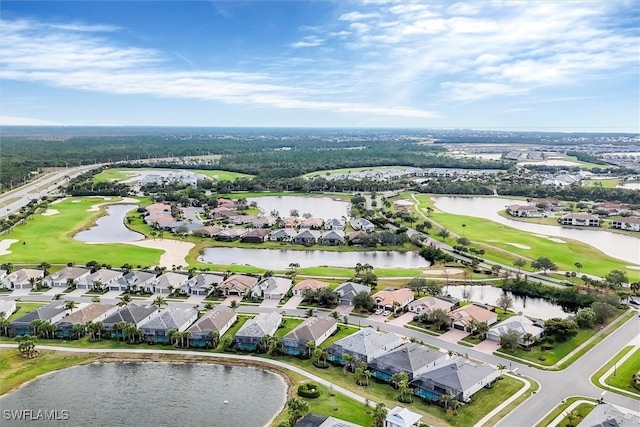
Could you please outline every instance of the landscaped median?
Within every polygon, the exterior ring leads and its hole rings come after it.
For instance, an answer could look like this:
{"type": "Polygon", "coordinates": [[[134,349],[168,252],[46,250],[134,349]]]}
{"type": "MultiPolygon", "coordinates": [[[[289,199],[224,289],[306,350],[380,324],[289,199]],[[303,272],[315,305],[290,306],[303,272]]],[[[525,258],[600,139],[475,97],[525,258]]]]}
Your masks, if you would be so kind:
{"type": "Polygon", "coordinates": [[[597,371],[590,379],[595,386],[611,392],[620,394],[629,397],[640,400],[640,386],[634,385],[634,375],[640,372],[640,347],[633,345],[629,345],[624,348],[597,371]]]}
{"type": "Polygon", "coordinates": [[[554,426],[563,427],[577,424],[579,420],[589,414],[598,403],[597,400],[591,398],[579,396],[574,396],[563,400],[560,404],[547,414],[537,423],[535,427],[543,427],[554,426]],[[573,419],[569,423],[569,417],[573,419]],[[571,413],[574,413],[568,417],[566,416],[571,413]]]}
{"type": "Polygon", "coordinates": [[[533,367],[546,370],[561,370],[566,368],[591,349],[622,325],[635,316],[635,311],[628,310],[616,318],[602,329],[590,329],[580,330],[577,335],[565,342],[554,345],[553,348],[533,350],[517,349],[509,352],[502,350],[494,351],[494,355],[526,364],[533,367]]]}

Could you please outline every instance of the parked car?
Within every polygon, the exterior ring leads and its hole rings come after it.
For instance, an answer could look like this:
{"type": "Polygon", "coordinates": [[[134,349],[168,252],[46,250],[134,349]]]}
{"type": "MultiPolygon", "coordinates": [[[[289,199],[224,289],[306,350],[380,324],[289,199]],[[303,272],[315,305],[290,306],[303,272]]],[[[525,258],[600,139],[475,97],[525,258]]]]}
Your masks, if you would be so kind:
{"type": "Polygon", "coordinates": [[[379,315],[383,313],[383,309],[376,309],[374,313],[377,315],[379,315]]]}
{"type": "Polygon", "coordinates": [[[391,315],[391,311],[387,310],[386,310],[381,313],[385,316],[387,316],[391,315]]]}

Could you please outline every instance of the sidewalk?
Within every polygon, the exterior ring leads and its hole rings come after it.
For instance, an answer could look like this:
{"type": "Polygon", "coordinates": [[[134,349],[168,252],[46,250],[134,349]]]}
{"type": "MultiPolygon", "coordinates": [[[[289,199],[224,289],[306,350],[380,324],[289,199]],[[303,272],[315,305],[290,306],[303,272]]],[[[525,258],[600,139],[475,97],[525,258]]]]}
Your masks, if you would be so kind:
{"type": "MultiPolygon", "coordinates": [[[[623,364],[627,360],[636,354],[640,348],[640,344],[637,342],[639,337],[637,336],[627,344],[634,347],[629,351],[600,377],[597,381],[604,390],[618,392],[618,394],[629,395],[634,397],[640,400],[640,394],[618,388],[610,385],[605,382],[614,372],[618,366],[623,364]]],[[[608,360],[605,364],[610,362],[608,360]]]]}
{"type": "Polygon", "coordinates": [[[480,427],[484,426],[487,422],[515,400],[517,399],[528,390],[531,388],[531,382],[526,379],[520,377],[509,373],[503,374],[512,378],[520,381],[524,383],[524,386],[519,389],[519,390],[508,399],[503,402],[486,415],[472,427],[480,427]]]}
{"type": "Polygon", "coordinates": [[[577,407],[582,404],[589,404],[594,406],[598,405],[597,404],[591,401],[585,400],[577,400],[570,405],[563,411],[553,420],[551,422],[548,426],[549,427],[554,427],[558,424],[565,418],[566,414],[570,412],[577,407]]]}

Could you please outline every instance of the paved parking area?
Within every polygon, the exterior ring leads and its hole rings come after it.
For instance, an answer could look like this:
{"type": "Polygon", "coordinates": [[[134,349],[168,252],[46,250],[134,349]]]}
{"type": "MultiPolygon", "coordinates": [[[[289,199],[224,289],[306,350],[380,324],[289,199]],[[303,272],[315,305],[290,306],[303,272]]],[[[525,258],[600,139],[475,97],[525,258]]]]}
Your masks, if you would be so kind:
{"type": "Polygon", "coordinates": [[[485,339],[485,340],[481,342],[473,347],[474,349],[483,353],[490,354],[497,350],[501,347],[499,342],[487,339],[485,339]]]}
{"type": "Polygon", "coordinates": [[[456,343],[465,337],[469,335],[469,333],[468,332],[455,329],[451,329],[451,330],[439,336],[439,338],[448,342],[455,343],[456,343]]]}
{"type": "Polygon", "coordinates": [[[294,309],[298,307],[298,305],[302,302],[303,298],[302,296],[293,296],[281,307],[284,309],[294,309]]]}
{"type": "Polygon", "coordinates": [[[415,313],[407,312],[398,317],[394,319],[389,321],[388,323],[396,326],[403,326],[407,324],[412,321],[414,316],[416,316],[416,314],[415,313]]]}
{"type": "Polygon", "coordinates": [[[265,299],[261,302],[260,307],[264,307],[275,308],[278,306],[280,300],[278,299],[265,299]]]}

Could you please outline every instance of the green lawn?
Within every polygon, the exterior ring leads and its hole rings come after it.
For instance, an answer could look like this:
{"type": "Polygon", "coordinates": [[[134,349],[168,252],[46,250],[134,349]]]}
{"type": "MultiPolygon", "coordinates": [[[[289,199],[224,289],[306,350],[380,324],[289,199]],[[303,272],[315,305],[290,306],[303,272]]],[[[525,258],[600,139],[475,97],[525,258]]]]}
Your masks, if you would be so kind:
{"type": "Polygon", "coordinates": [[[616,368],[613,374],[606,379],[605,378],[605,383],[611,386],[625,390],[636,394],[640,394],[640,389],[633,387],[633,375],[640,372],[640,350],[636,349],[633,354],[626,361],[621,364],[616,364],[616,368]]]}
{"type": "Polygon", "coordinates": [[[349,168],[326,170],[318,171],[310,173],[303,175],[304,178],[310,178],[318,176],[322,177],[340,174],[354,173],[359,172],[365,171],[382,170],[402,170],[409,169],[409,166],[380,166],[378,167],[361,167],[349,168]]]}
{"type": "Polygon", "coordinates": [[[34,302],[24,302],[20,301],[16,303],[16,311],[9,317],[8,321],[13,321],[35,310],[44,305],[44,303],[34,302]]]}
{"type": "MultiPolygon", "coordinates": [[[[547,415],[542,421],[538,423],[535,427],[547,427],[556,417],[565,412],[566,408],[567,408],[573,403],[579,400],[587,400],[596,403],[596,400],[589,398],[578,396],[570,397],[564,400],[564,403],[559,404],[556,408],[547,415]]],[[[575,423],[576,425],[579,421],[575,423]]]]}
{"type": "MultiPolygon", "coordinates": [[[[73,240],[72,236],[79,231],[90,227],[98,217],[104,215],[104,210],[93,212],[87,211],[92,205],[105,202],[101,197],[82,197],[78,198],[70,198],[49,208],[60,211],[58,215],[46,216],[36,214],[24,224],[16,227],[2,237],[5,239],[15,239],[19,241],[11,246],[11,254],[0,256],[0,262],[10,262],[14,264],[38,264],[44,260],[52,264],[65,264],[69,262],[80,264],[93,260],[117,266],[127,263],[134,265],[156,265],[163,251],[122,244],[107,244],[93,245],[73,240]]],[[[114,197],[108,202],[116,202],[120,199],[114,197]]]]}
{"type": "Polygon", "coordinates": [[[240,178],[251,178],[254,176],[252,175],[234,172],[219,170],[190,170],[190,172],[201,174],[218,181],[234,181],[240,178]]]}
{"type": "MultiPolygon", "coordinates": [[[[563,239],[566,243],[557,243],[547,239],[537,237],[530,233],[513,228],[485,219],[467,216],[444,213],[434,211],[430,216],[433,220],[455,234],[462,235],[463,231],[462,223],[466,225],[464,232],[465,236],[473,242],[485,243],[487,252],[484,258],[510,265],[518,257],[529,259],[535,259],[539,257],[548,257],[557,264],[559,269],[571,271],[575,269],[574,263],[579,260],[584,264],[583,272],[603,276],[607,274],[614,269],[625,270],[628,263],[622,262],[610,257],[590,246],[573,240],[563,239]],[[509,244],[514,243],[522,245],[531,249],[522,249],[509,244]]],[[[426,215],[426,207],[435,208],[430,196],[425,194],[415,194],[419,204],[416,208],[426,215]]],[[[453,244],[453,239],[447,239],[447,243],[453,244]]],[[[433,231],[434,236],[438,231],[433,231]]]]}
{"type": "Polygon", "coordinates": [[[620,183],[620,179],[604,179],[602,180],[586,180],[582,181],[582,185],[587,187],[591,187],[596,186],[596,182],[601,184],[603,188],[615,188],[620,183]]]}
{"type": "Polygon", "coordinates": [[[279,328],[276,332],[275,336],[279,338],[283,337],[292,330],[299,325],[304,321],[304,319],[294,318],[289,318],[287,317],[283,319],[283,326],[279,328]]]}
{"type": "Polygon", "coordinates": [[[581,403],[575,408],[570,412],[576,417],[570,420],[565,410],[565,416],[555,427],[572,427],[576,425],[594,409],[596,405],[587,403],[581,403]]]}
{"type": "Polygon", "coordinates": [[[568,354],[595,334],[599,329],[587,329],[585,330],[580,330],[576,336],[563,343],[555,343],[552,350],[543,350],[538,346],[533,345],[529,351],[519,348],[515,350],[499,350],[494,354],[512,356],[531,361],[544,366],[552,366],[568,354]]]}

